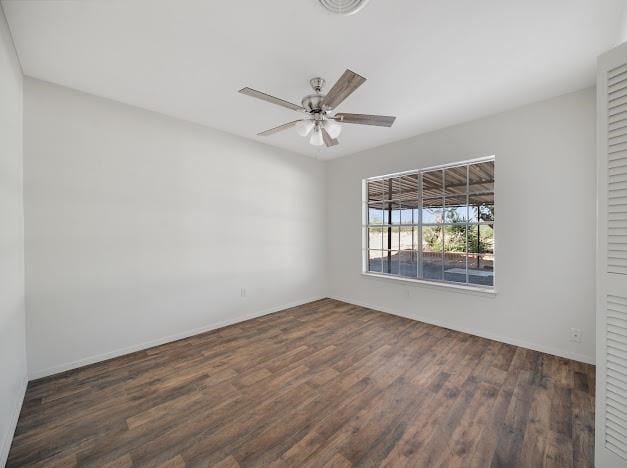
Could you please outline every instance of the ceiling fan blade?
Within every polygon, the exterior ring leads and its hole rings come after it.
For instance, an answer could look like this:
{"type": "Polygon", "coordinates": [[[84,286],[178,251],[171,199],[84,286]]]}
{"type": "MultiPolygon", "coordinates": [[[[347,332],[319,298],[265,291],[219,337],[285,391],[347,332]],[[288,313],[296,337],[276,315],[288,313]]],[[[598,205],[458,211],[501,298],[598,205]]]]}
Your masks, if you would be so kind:
{"type": "Polygon", "coordinates": [[[329,109],[334,109],[367,80],[363,77],[347,69],[326,95],[322,102],[323,106],[329,109]]]}
{"type": "Polygon", "coordinates": [[[324,127],[321,128],[322,132],[323,140],[326,147],[331,147],[339,144],[339,140],[332,138],[324,127]]]}
{"type": "Polygon", "coordinates": [[[296,125],[299,121],[303,120],[304,119],[300,119],[272,128],[257,134],[259,136],[268,136],[281,131],[287,129],[296,125]]]}
{"type": "Polygon", "coordinates": [[[256,90],[251,88],[246,87],[239,90],[239,94],[240,93],[268,102],[297,111],[303,111],[306,110],[302,107],[284,100],[256,90]]]}
{"type": "Polygon", "coordinates": [[[339,113],[334,116],[335,120],[344,123],[379,126],[386,127],[391,127],[397,117],[391,116],[374,115],[362,114],[339,113]]]}

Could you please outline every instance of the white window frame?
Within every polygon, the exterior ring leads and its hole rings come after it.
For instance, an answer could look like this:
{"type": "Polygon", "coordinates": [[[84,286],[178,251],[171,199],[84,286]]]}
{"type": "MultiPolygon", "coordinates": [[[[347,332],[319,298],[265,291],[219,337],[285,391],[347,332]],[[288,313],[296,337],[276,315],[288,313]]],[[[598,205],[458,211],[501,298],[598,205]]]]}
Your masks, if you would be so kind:
{"type": "MultiPolygon", "coordinates": [[[[368,255],[369,250],[368,241],[369,214],[368,209],[368,182],[406,175],[421,174],[428,171],[439,170],[484,162],[494,161],[496,170],[495,154],[482,157],[412,170],[393,173],[377,176],[362,179],[362,263],[361,274],[368,277],[440,288],[445,288],[469,292],[474,292],[482,294],[495,295],[497,291],[496,287],[497,271],[496,253],[497,249],[496,244],[497,221],[496,215],[493,224],[493,247],[494,251],[493,268],[493,285],[489,286],[469,283],[460,283],[443,280],[405,277],[399,275],[368,271],[369,260],[368,255]]],[[[420,272],[422,261],[422,250],[421,246],[422,240],[422,191],[421,182],[419,182],[418,195],[420,202],[418,224],[413,224],[419,228],[419,237],[417,268],[420,272]]],[[[496,176],[495,174],[493,191],[494,197],[494,204],[496,207],[496,176]]],[[[466,226],[473,223],[466,222],[466,226]]],[[[468,188],[465,195],[468,195],[468,188]]],[[[449,222],[442,225],[449,225],[449,222]]]]}

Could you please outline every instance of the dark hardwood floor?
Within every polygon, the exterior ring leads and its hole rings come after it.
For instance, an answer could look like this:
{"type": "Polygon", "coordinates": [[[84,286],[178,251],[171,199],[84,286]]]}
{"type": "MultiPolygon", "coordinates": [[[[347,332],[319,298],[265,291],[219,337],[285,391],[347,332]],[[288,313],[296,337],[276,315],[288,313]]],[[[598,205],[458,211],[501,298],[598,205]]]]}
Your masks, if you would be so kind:
{"type": "Polygon", "coordinates": [[[371,466],[558,467],[593,465],[595,367],[332,300],[326,299],[157,347],[29,383],[7,466],[215,466],[330,467],[371,466]]]}

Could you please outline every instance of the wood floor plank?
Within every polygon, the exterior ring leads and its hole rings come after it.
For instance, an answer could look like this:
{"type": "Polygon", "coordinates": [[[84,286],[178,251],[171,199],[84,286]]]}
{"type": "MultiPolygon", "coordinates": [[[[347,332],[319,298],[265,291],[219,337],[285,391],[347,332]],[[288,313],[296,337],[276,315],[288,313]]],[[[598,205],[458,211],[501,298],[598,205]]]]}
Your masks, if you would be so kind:
{"type": "Polygon", "coordinates": [[[592,466],[594,463],[594,397],[587,392],[587,385],[585,390],[573,390],[572,397],[573,442],[573,466],[578,467],[592,466]]]}
{"type": "Polygon", "coordinates": [[[594,402],[595,372],[593,366],[481,338],[330,299],[325,299],[29,383],[7,466],[157,467],[214,466],[225,468],[269,466],[273,468],[374,466],[441,467],[530,466],[591,467],[594,459],[594,402]]]}

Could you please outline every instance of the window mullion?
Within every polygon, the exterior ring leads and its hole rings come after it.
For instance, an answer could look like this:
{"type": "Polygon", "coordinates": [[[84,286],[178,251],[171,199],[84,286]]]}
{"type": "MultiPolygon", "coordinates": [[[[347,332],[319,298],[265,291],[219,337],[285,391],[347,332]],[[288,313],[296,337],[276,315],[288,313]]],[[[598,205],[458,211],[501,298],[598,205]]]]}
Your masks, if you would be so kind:
{"type": "Polygon", "coordinates": [[[423,278],[422,264],[423,256],[422,252],[423,238],[422,218],[423,206],[423,195],[422,190],[423,186],[422,175],[422,171],[418,175],[418,189],[417,193],[418,205],[418,244],[416,247],[418,252],[417,257],[417,278],[423,278]]]}
{"type": "Polygon", "coordinates": [[[469,201],[470,179],[470,165],[466,165],[466,198],[466,223],[465,236],[466,240],[465,253],[465,283],[469,285],[469,274],[468,267],[469,269],[468,260],[468,249],[469,251],[468,243],[470,224],[469,226],[470,212],[469,201]]]}
{"type": "Polygon", "coordinates": [[[441,236],[442,240],[441,257],[441,278],[443,282],[445,279],[444,271],[445,261],[445,234],[444,223],[446,219],[446,199],[445,197],[446,193],[445,176],[444,178],[445,170],[443,169],[441,170],[442,182],[442,213],[441,236]]]}

